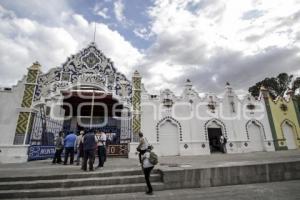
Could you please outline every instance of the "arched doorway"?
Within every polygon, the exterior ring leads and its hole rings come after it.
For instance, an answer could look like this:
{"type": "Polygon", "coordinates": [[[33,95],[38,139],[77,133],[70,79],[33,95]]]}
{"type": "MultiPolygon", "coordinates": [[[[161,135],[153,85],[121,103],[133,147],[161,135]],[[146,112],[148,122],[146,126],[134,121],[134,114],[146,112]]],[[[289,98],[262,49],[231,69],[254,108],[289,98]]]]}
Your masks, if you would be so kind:
{"type": "Polygon", "coordinates": [[[284,138],[285,138],[288,150],[289,149],[296,149],[297,147],[295,140],[295,131],[294,127],[292,123],[288,121],[284,121],[281,126],[284,138]]]}
{"type": "Polygon", "coordinates": [[[159,125],[159,140],[161,156],[174,156],[179,155],[179,129],[176,123],[169,119],[168,119],[159,125]]]}
{"type": "Polygon", "coordinates": [[[223,152],[223,150],[220,141],[220,137],[223,135],[225,137],[224,131],[224,127],[222,123],[216,120],[211,120],[206,123],[206,130],[207,134],[206,138],[209,142],[210,152],[212,153],[223,152]]]}
{"type": "Polygon", "coordinates": [[[86,87],[79,87],[75,89],[65,91],[61,92],[64,97],[63,102],[63,106],[67,120],[64,121],[64,130],[70,130],[76,132],[80,130],[93,131],[96,129],[105,132],[107,136],[108,140],[108,144],[120,144],[121,119],[121,115],[123,107],[123,104],[122,104],[110,94],[105,93],[105,92],[93,87],[86,87]]]}
{"type": "Polygon", "coordinates": [[[250,140],[250,147],[252,150],[253,151],[263,151],[265,150],[264,145],[264,131],[262,125],[255,121],[249,121],[246,125],[248,139],[250,140]]]}

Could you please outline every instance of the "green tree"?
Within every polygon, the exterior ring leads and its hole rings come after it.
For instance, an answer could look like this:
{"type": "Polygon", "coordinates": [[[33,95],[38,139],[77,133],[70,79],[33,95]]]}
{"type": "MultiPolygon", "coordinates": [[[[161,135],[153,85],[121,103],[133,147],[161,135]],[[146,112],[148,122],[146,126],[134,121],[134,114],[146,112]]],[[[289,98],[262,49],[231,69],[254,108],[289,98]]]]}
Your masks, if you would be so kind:
{"type": "Polygon", "coordinates": [[[292,90],[295,91],[300,88],[300,77],[297,77],[294,81],[292,85],[292,90]]]}
{"type": "Polygon", "coordinates": [[[294,75],[289,75],[286,73],[281,73],[276,77],[266,78],[263,80],[250,87],[248,90],[251,94],[252,96],[257,97],[258,97],[260,92],[260,88],[262,85],[269,90],[270,96],[274,99],[278,96],[283,96],[288,87],[292,80],[293,76],[294,75]]]}

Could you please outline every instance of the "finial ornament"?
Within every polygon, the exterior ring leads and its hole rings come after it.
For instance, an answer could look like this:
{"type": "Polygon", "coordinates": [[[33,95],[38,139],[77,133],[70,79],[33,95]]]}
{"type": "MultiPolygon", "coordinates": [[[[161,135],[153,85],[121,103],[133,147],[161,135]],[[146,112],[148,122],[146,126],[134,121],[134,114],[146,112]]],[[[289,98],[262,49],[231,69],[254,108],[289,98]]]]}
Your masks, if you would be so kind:
{"type": "Polygon", "coordinates": [[[266,91],[268,89],[262,84],[260,87],[261,92],[262,91],[266,91]]]}
{"type": "Polygon", "coordinates": [[[140,75],[138,71],[136,69],[133,75],[133,77],[140,77],[140,75]]]}
{"type": "Polygon", "coordinates": [[[36,62],[35,62],[31,65],[29,69],[38,70],[40,70],[41,66],[37,60],[36,62]]]}

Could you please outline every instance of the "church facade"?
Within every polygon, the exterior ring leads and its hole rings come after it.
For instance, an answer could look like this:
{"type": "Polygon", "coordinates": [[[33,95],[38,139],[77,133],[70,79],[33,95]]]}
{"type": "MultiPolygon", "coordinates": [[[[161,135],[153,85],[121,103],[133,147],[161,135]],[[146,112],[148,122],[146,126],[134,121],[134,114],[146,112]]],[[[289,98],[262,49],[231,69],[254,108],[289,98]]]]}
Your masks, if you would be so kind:
{"type": "MultiPolygon", "coordinates": [[[[266,113],[264,99],[257,100],[249,94],[240,100],[228,83],[224,92],[220,97],[214,94],[207,94],[201,98],[198,92],[194,90],[191,81],[187,80],[181,96],[175,96],[173,92],[169,90],[164,90],[158,95],[149,95],[145,89],[142,90],[141,119],[141,130],[160,156],[174,155],[204,155],[221,152],[219,140],[220,136],[227,138],[226,149],[226,153],[242,153],[260,151],[275,151],[274,144],[268,117],[266,113]]],[[[136,147],[132,145],[132,150],[136,147]]]]}
{"type": "Polygon", "coordinates": [[[283,130],[294,135],[295,148],[299,148],[299,110],[292,103],[285,114],[279,116],[276,105],[264,96],[258,100],[249,95],[240,100],[228,82],[222,95],[207,94],[203,97],[194,89],[191,80],[186,80],[181,96],[176,96],[171,90],[165,89],[158,95],[148,94],[142,83],[142,77],[136,70],[130,79],[118,71],[111,60],[98,50],[95,44],[91,44],[76,54],[71,56],[59,67],[53,68],[46,73],[42,73],[40,64],[36,62],[28,68],[28,73],[13,88],[2,88],[0,92],[0,103],[5,106],[0,107],[0,128],[1,132],[0,149],[0,162],[25,162],[33,158],[39,158],[41,152],[46,155],[52,156],[55,136],[62,130],[76,132],[83,129],[87,131],[101,130],[105,132],[109,138],[108,153],[112,156],[116,155],[136,158],[135,152],[138,144],[138,133],[143,132],[149,143],[153,144],[155,153],[162,156],[201,155],[223,152],[220,146],[220,137],[223,136],[227,140],[225,153],[238,153],[281,150],[278,146],[289,146],[291,137],[283,136],[275,125],[284,121],[292,127],[283,130]],[[281,141],[287,141],[283,145],[281,141]]]}
{"type": "Polygon", "coordinates": [[[274,140],[275,150],[281,150],[296,149],[300,147],[300,117],[298,103],[299,103],[299,99],[293,97],[293,91],[288,91],[288,98],[278,97],[274,102],[270,97],[269,92],[264,88],[262,88],[262,95],[265,100],[267,113],[270,120],[270,124],[274,140]]]}

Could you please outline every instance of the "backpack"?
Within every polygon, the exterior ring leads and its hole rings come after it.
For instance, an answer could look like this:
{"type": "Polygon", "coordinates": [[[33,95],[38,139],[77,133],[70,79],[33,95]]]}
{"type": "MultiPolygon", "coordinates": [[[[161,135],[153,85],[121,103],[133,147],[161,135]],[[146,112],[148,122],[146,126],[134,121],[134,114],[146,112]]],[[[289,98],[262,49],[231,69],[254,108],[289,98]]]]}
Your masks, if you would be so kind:
{"type": "Polygon", "coordinates": [[[152,165],[156,165],[158,162],[158,157],[155,153],[151,151],[150,154],[149,161],[152,165]]]}

